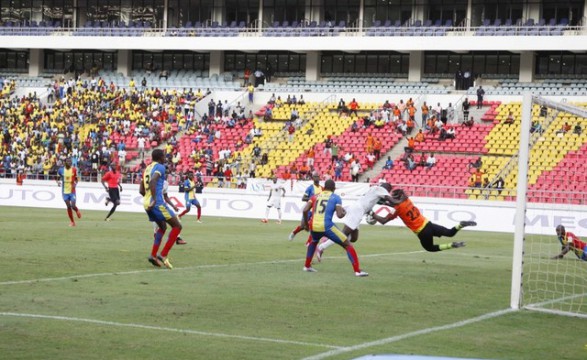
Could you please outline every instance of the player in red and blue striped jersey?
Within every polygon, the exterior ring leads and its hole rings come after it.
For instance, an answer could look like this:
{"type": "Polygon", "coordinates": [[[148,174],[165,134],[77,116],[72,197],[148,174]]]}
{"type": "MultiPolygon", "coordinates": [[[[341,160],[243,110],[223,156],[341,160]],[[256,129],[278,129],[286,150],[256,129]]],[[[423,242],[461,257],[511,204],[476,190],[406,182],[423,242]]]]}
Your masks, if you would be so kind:
{"type": "Polygon", "coordinates": [[[67,207],[67,213],[70,220],[70,226],[76,226],[73,216],[73,211],[75,211],[78,218],[81,218],[81,213],[76,205],[76,186],[78,182],[77,173],[77,169],[72,166],[72,162],[70,158],[65,159],[65,165],[58,170],[58,175],[60,180],[57,181],[58,186],[61,186],[63,199],[67,207]]]}

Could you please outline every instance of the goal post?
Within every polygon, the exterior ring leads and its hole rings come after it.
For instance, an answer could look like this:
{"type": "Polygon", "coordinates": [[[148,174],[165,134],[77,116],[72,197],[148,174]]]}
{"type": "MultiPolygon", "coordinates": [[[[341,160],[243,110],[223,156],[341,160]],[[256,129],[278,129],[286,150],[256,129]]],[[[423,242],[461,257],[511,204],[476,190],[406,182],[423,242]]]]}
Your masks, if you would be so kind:
{"type": "Polygon", "coordinates": [[[587,242],[587,109],[572,105],[563,100],[559,102],[534,96],[526,92],[522,104],[516,191],[516,204],[510,305],[512,309],[525,309],[578,317],[587,318],[587,261],[581,260],[579,252],[569,251],[563,259],[554,259],[562,250],[555,229],[557,225],[564,225],[567,231],[576,234],[582,241],[587,242]],[[578,126],[583,129],[560,131],[563,124],[567,126],[578,126]],[[545,126],[538,131],[534,131],[533,120],[545,126]],[[537,115],[542,108],[553,116],[537,115]]]}

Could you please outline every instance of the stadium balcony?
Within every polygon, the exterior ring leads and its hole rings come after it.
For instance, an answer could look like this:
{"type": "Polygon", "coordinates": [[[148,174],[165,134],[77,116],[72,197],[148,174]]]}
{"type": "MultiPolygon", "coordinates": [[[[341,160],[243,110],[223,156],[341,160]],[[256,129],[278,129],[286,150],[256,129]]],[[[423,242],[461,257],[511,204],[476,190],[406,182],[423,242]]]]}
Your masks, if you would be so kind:
{"type": "Polygon", "coordinates": [[[310,21],[306,20],[275,22],[270,24],[257,21],[248,24],[243,21],[221,22],[210,19],[202,22],[187,22],[182,26],[177,27],[159,28],[149,21],[91,21],[72,27],[65,27],[58,21],[6,21],[0,28],[0,36],[56,36],[97,37],[250,37],[403,37],[481,36],[486,37],[514,36],[521,37],[545,37],[582,35],[583,25],[570,26],[568,19],[561,19],[558,23],[552,18],[548,22],[543,19],[536,21],[530,18],[525,20],[514,20],[508,19],[503,22],[499,19],[492,21],[487,19],[479,26],[473,26],[466,20],[459,24],[453,24],[451,20],[429,19],[411,19],[402,23],[398,20],[390,19],[383,21],[376,21],[370,26],[361,26],[346,24],[345,20],[337,23],[322,21],[310,21]]]}

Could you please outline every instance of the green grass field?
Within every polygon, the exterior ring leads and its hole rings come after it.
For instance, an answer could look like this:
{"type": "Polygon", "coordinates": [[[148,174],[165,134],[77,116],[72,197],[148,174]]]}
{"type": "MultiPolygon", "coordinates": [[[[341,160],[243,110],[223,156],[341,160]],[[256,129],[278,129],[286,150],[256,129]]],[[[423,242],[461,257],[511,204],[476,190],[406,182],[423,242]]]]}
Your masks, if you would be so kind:
{"type": "Polygon", "coordinates": [[[76,228],[69,228],[65,210],[0,207],[2,255],[0,265],[0,358],[7,359],[301,359],[307,358],[350,359],[367,354],[414,354],[492,359],[587,359],[587,320],[527,311],[498,313],[509,308],[511,272],[512,235],[461,231],[457,239],[467,241],[467,247],[441,253],[427,253],[422,250],[416,237],[407,230],[377,226],[362,226],[360,240],[355,244],[364,270],[371,274],[366,278],[356,278],[342,248],[331,247],[315,273],[302,272],[305,236],[301,234],[292,242],[286,241],[294,222],[262,224],[258,221],[203,217],[204,224],[197,224],[193,215],[184,220],[183,236],[189,244],[174,247],[170,256],[175,267],[172,271],[154,268],[146,261],[152,241],[152,228],[144,214],[116,213],[112,223],[102,221],[106,213],[86,211],[76,228]]]}

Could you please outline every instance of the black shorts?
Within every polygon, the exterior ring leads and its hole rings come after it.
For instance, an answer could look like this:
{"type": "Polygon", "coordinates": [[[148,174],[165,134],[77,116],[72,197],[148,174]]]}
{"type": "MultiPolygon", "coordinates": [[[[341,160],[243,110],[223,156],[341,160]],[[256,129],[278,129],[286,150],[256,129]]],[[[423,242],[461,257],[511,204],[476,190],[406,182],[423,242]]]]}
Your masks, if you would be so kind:
{"type": "Polygon", "coordinates": [[[119,188],[109,188],[108,191],[110,201],[114,203],[120,201],[120,195],[119,188]]]}

